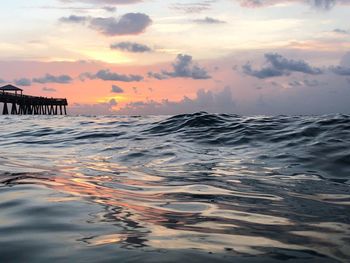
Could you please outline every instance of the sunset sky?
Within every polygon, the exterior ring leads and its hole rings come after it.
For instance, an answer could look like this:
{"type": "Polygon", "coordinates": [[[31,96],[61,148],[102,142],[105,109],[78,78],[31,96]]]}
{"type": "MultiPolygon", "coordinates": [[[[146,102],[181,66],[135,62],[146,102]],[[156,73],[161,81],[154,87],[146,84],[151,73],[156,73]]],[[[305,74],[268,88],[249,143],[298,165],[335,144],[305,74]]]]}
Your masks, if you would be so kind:
{"type": "Polygon", "coordinates": [[[17,0],[3,1],[1,9],[0,46],[0,84],[11,83],[23,88],[25,94],[53,97],[66,97],[69,101],[71,114],[173,114],[201,111],[246,114],[311,114],[350,113],[350,0],[168,0],[17,0]]]}

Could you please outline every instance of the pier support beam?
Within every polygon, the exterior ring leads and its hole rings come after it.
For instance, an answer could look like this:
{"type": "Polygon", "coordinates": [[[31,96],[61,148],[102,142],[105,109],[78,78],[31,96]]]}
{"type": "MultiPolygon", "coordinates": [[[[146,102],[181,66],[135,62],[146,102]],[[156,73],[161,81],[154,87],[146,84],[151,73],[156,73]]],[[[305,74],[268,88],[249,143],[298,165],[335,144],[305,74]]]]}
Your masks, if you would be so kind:
{"type": "Polygon", "coordinates": [[[3,108],[3,115],[8,115],[9,114],[7,104],[5,101],[3,108]]]}
{"type": "Polygon", "coordinates": [[[17,115],[18,114],[17,111],[17,107],[15,103],[12,103],[11,114],[13,115],[17,115]]]}

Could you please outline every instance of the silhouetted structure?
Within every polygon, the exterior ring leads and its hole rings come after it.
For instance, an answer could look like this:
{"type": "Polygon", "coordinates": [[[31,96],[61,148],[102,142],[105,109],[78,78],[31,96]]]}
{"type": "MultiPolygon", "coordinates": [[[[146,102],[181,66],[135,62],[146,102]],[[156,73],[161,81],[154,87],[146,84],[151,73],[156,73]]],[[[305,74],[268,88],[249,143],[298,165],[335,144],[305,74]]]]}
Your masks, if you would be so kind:
{"type": "Polygon", "coordinates": [[[67,99],[55,98],[39,97],[35,96],[23,95],[23,90],[19,88],[12,85],[7,85],[0,88],[0,103],[4,103],[2,115],[6,115],[10,114],[17,115],[59,115],[67,114],[66,106],[68,105],[67,99]],[[11,104],[11,111],[9,111],[8,104],[11,104]]]}

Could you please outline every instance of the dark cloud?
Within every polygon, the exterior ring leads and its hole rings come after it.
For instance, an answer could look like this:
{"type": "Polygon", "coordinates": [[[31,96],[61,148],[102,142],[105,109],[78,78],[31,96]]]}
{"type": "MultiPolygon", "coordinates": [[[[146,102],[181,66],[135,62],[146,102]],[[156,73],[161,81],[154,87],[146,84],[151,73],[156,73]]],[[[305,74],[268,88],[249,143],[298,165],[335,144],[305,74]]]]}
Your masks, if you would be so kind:
{"type": "Polygon", "coordinates": [[[336,28],[338,29],[334,29],[333,32],[340,34],[350,34],[350,31],[342,29],[336,28]]]}
{"type": "Polygon", "coordinates": [[[118,42],[120,43],[115,43],[110,46],[111,49],[116,49],[129,52],[138,53],[151,52],[152,50],[151,48],[145,45],[133,42],[118,42]]]}
{"type": "Polygon", "coordinates": [[[159,73],[148,72],[149,77],[152,77],[160,80],[170,78],[182,78],[203,79],[207,79],[211,78],[206,69],[201,67],[196,64],[194,64],[192,60],[192,56],[189,55],[179,54],[176,59],[176,61],[172,64],[173,70],[174,71],[168,71],[164,70],[159,73]]]}
{"type": "Polygon", "coordinates": [[[84,73],[80,76],[83,81],[85,78],[92,79],[98,79],[106,81],[112,81],[131,82],[138,82],[143,80],[144,79],[143,76],[139,75],[135,75],[131,74],[132,75],[127,75],[111,72],[111,71],[107,69],[108,70],[101,70],[94,74],[88,73],[84,73]]]}
{"type": "Polygon", "coordinates": [[[43,86],[42,91],[47,92],[56,92],[57,90],[53,88],[44,87],[43,86]]]}
{"type": "Polygon", "coordinates": [[[236,105],[232,97],[231,89],[227,87],[221,91],[215,92],[211,91],[199,90],[197,93],[196,98],[192,99],[185,97],[179,102],[164,100],[161,102],[150,101],[144,102],[135,102],[127,104],[125,107],[118,111],[119,114],[134,115],[157,115],[161,114],[170,115],[176,114],[189,113],[201,111],[205,111],[219,113],[231,113],[235,112],[236,105]]]}
{"type": "Polygon", "coordinates": [[[45,76],[38,78],[33,78],[33,82],[44,84],[49,83],[70,84],[73,80],[72,77],[71,77],[67,75],[63,75],[55,76],[50,74],[46,74],[45,76]]]}
{"type": "Polygon", "coordinates": [[[85,16],[83,16],[71,15],[67,17],[63,17],[59,19],[60,22],[65,23],[84,23],[89,20],[89,17],[85,16]]]}
{"type": "Polygon", "coordinates": [[[242,66],[242,68],[243,72],[247,75],[262,79],[268,78],[282,76],[287,74],[281,70],[273,68],[274,67],[266,67],[259,70],[254,70],[251,65],[252,64],[248,63],[242,66]]]}
{"type": "Polygon", "coordinates": [[[267,64],[268,65],[258,70],[253,69],[250,63],[245,64],[242,68],[243,72],[248,75],[258,78],[262,79],[274,77],[290,75],[292,72],[296,72],[313,75],[318,75],[324,72],[319,68],[310,66],[308,63],[302,60],[298,60],[288,59],[279,54],[275,53],[268,53],[264,55],[267,64]]]}
{"type": "Polygon", "coordinates": [[[196,23],[201,24],[223,24],[227,22],[221,20],[209,17],[207,17],[203,19],[198,19],[192,20],[196,23]]]}
{"type": "Polygon", "coordinates": [[[114,85],[112,85],[112,87],[111,92],[114,93],[124,93],[124,91],[121,87],[114,85]]]}
{"type": "Polygon", "coordinates": [[[265,56],[266,60],[275,68],[286,71],[293,71],[298,72],[315,75],[322,74],[322,70],[320,68],[312,67],[309,64],[302,60],[296,60],[284,58],[282,55],[275,53],[266,53],[265,56]]]}
{"type": "MultiPolygon", "coordinates": [[[[142,33],[146,30],[146,28],[152,24],[152,20],[148,15],[141,13],[128,13],[118,18],[110,17],[99,17],[83,16],[71,15],[67,17],[63,17],[58,20],[62,23],[79,24],[88,24],[90,28],[95,30],[103,34],[108,36],[127,35],[134,35],[142,33]]],[[[104,9],[107,8],[111,11],[115,9],[112,7],[104,7],[104,9]]]]}
{"type": "Polygon", "coordinates": [[[26,78],[19,78],[21,79],[17,79],[14,81],[15,85],[22,86],[31,86],[32,83],[30,79],[26,78]]]}
{"type": "Polygon", "coordinates": [[[144,32],[148,26],[150,26],[152,22],[151,18],[147,15],[142,13],[128,13],[117,19],[113,17],[105,18],[92,18],[90,21],[90,27],[95,30],[105,35],[111,36],[124,35],[134,35],[139,34],[144,32]]]}

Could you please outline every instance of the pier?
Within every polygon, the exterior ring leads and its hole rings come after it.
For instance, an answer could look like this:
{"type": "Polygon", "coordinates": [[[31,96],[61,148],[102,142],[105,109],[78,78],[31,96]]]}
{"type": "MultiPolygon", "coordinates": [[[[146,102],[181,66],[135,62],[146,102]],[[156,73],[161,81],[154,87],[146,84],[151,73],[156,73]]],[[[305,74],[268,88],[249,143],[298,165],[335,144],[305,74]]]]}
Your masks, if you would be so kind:
{"type": "Polygon", "coordinates": [[[67,115],[67,109],[68,103],[67,99],[63,98],[52,98],[36,96],[23,95],[23,90],[19,88],[12,85],[7,85],[0,88],[0,103],[3,103],[3,107],[2,114],[5,115],[63,115],[67,115]]]}

